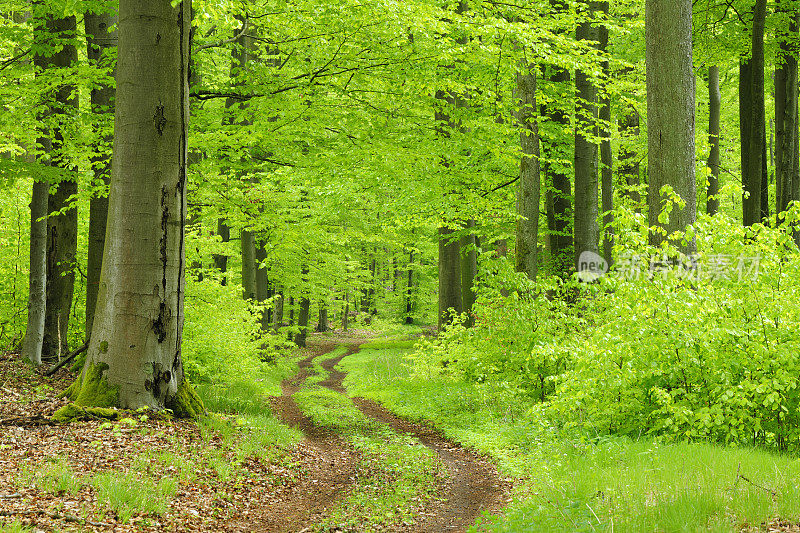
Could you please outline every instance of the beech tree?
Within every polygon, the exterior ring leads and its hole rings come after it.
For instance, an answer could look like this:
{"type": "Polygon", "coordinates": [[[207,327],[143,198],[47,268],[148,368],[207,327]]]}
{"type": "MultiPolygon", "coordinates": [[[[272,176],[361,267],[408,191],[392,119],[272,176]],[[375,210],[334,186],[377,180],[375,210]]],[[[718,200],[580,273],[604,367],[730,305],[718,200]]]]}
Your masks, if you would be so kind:
{"type": "MultiPolygon", "coordinates": [[[[674,232],[684,230],[695,223],[696,208],[695,159],[695,118],[694,73],[692,67],[692,0],[677,0],[666,2],[659,0],[646,0],[646,68],[647,72],[648,152],[649,185],[648,190],[649,226],[661,228],[650,234],[651,244],[658,245],[674,232]],[[668,185],[685,205],[673,205],[666,223],[661,216],[665,198],[662,194],[668,185]]],[[[682,251],[689,253],[695,250],[694,238],[687,243],[676,243],[682,251]]],[[[673,202],[671,195],[666,201],[673,202]]]]}
{"type": "Polygon", "coordinates": [[[84,368],[68,393],[78,405],[101,406],[172,408],[179,415],[194,416],[200,404],[185,380],[181,350],[184,292],[187,139],[188,117],[188,72],[190,19],[190,4],[188,0],[173,7],[171,0],[120,0],[119,38],[113,163],[108,215],[108,227],[95,318],[84,368]]]}

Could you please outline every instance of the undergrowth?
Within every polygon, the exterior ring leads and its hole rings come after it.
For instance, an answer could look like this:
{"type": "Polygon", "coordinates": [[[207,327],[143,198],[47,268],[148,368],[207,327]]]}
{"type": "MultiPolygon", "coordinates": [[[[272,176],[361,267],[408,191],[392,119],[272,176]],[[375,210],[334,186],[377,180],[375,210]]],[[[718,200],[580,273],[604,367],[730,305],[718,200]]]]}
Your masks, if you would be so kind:
{"type": "Polygon", "coordinates": [[[485,529],[498,532],[581,531],[740,531],[744,526],[769,523],[777,517],[797,521],[800,517],[800,462],[789,456],[752,448],[721,447],[710,443],[671,443],[647,437],[631,437],[594,434],[553,423],[542,404],[498,383],[477,383],[426,365],[403,345],[387,343],[379,350],[367,349],[345,358],[340,365],[349,373],[344,383],[350,393],[379,401],[401,416],[432,422],[449,437],[493,457],[505,474],[520,479],[514,501],[501,517],[483,519],[485,529]]]}

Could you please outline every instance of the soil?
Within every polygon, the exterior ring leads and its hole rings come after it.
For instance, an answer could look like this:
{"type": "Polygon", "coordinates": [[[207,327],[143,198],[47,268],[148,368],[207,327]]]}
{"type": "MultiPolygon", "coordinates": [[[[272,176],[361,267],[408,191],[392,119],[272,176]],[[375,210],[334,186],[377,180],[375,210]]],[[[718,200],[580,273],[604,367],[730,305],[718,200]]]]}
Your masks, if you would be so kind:
{"type": "MultiPolygon", "coordinates": [[[[156,531],[305,532],[320,531],[319,523],[344,501],[359,480],[370,475],[368,463],[362,461],[361,453],[335,432],[315,426],[300,410],[292,398],[310,374],[314,360],[344,343],[352,354],[366,338],[356,333],[354,337],[312,335],[298,374],[283,384],[281,397],[271,399],[273,412],[286,423],[302,430],[306,439],[285,453],[280,460],[268,461],[249,456],[240,463],[238,475],[226,480],[202,458],[215,454],[234,464],[236,457],[218,436],[203,436],[195,423],[185,421],[137,420],[134,427],[112,428],[103,420],[78,421],[68,425],[54,424],[48,417],[66,402],[57,395],[75,379],[65,368],[48,378],[21,362],[17,354],[0,354],[0,526],[17,521],[32,531],[156,531]],[[125,523],[101,500],[91,480],[102,472],[145,472],[154,479],[178,475],[174,467],[165,467],[156,458],[161,452],[181,455],[195,461],[192,481],[182,481],[163,515],[136,515],[125,523]],[[46,470],[56,457],[68,466],[80,482],[77,492],[60,493],[49,490],[19,474],[46,470]]],[[[436,453],[446,472],[435,489],[436,498],[429,499],[418,511],[416,523],[403,523],[390,531],[435,533],[465,530],[484,512],[499,512],[507,500],[509,488],[488,460],[448,440],[432,427],[398,418],[381,406],[365,399],[353,398],[362,413],[416,439],[436,453]]],[[[321,385],[346,395],[342,384],[345,374],[335,368],[342,357],[322,362],[331,375],[321,385]]],[[[333,527],[324,531],[358,531],[333,527]]]]}

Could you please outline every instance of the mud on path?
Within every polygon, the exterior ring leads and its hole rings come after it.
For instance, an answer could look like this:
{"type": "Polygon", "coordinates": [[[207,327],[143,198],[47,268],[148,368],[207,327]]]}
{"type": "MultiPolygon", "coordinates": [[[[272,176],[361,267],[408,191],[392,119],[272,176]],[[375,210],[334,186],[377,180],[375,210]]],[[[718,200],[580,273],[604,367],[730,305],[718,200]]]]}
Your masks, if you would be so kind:
{"type": "MultiPolygon", "coordinates": [[[[510,487],[487,459],[447,439],[438,431],[427,425],[406,420],[396,416],[378,403],[362,398],[353,398],[355,405],[367,416],[389,426],[398,433],[410,435],[434,452],[446,469],[448,475],[434,491],[441,497],[434,499],[420,514],[415,524],[401,530],[424,533],[465,531],[484,512],[499,513],[507,500],[510,487]]],[[[301,362],[299,374],[283,384],[283,395],[274,402],[273,409],[284,422],[302,430],[308,439],[301,445],[320,459],[310,462],[310,469],[299,483],[291,488],[292,494],[283,495],[280,499],[286,506],[285,513],[276,508],[276,515],[286,517],[278,523],[271,524],[270,530],[300,532],[312,527],[345,497],[355,482],[360,459],[359,454],[338,435],[329,430],[315,426],[301,411],[292,398],[310,374],[313,360],[334,350],[337,344],[324,343],[313,346],[311,355],[301,362]]],[[[359,350],[360,342],[353,341],[346,344],[348,351],[339,357],[321,362],[323,367],[330,375],[319,385],[346,395],[343,383],[346,374],[336,368],[341,359],[359,350]]]]}

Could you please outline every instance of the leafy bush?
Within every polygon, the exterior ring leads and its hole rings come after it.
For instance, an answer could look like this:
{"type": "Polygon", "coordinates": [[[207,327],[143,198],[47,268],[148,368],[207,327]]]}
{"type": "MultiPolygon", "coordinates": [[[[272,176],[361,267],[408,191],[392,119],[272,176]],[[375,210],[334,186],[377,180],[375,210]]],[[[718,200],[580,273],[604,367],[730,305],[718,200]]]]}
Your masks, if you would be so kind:
{"type": "MultiPolygon", "coordinates": [[[[467,330],[458,321],[435,341],[423,343],[416,356],[416,371],[456,376],[474,382],[494,382],[515,393],[544,403],[554,419],[567,426],[586,428],[597,434],[610,433],[633,435],[649,433],[669,438],[755,444],[784,449],[800,445],[800,311],[797,306],[800,257],[786,226],[776,229],[760,226],[747,230],[735,220],[718,215],[698,219],[696,268],[683,269],[671,255],[655,270],[646,258],[641,269],[635,268],[635,257],[660,257],[664,250],[647,248],[640,241],[641,231],[634,227],[622,243],[640,248],[617,247],[617,257],[629,259],[619,262],[616,272],[590,284],[548,279],[535,284],[509,274],[505,297],[498,286],[482,286],[476,309],[476,327],[467,330]]],[[[796,219],[797,208],[787,218],[796,219]]]]}

